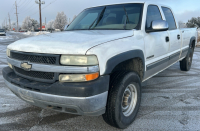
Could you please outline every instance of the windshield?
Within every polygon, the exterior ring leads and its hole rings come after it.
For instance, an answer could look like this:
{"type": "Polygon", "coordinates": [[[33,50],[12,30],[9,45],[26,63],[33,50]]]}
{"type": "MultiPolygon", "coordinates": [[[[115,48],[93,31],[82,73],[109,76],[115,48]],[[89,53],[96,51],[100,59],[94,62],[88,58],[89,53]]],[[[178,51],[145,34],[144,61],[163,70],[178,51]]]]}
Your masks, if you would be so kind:
{"type": "Polygon", "coordinates": [[[0,32],[4,32],[4,29],[0,29],[0,32]]]}
{"type": "Polygon", "coordinates": [[[119,5],[112,5],[99,7],[91,8],[85,10],[78,15],[75,20],[71,23],[67,29],[67,31],[74,30],[123,30],[140,29],[141,27],[141,23],[143,8],[143,4],[121,4],[119,5]]]}

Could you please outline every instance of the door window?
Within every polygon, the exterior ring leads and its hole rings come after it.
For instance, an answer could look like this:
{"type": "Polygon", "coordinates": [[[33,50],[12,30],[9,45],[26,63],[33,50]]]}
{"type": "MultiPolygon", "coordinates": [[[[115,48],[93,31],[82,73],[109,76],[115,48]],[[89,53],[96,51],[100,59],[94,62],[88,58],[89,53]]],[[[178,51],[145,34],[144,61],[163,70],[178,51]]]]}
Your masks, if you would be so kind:
{"type": "Polygon", "coordinates": [[[169,30],[172,30],[177,29],[174,17],[172,12],[169,8],[163,7],[162,8],[162,9],[164,13],[166,20],[167,21],[169,26],[169,30]]]}
{"type": "Polygon", "coordinates": [[[158,6],[154,5],[149,5],[147,10],[147,14],[146,27],[147,29],[150,28],[152,21],[158,20],[162,20],[161,14],[159,9],[158,6]]]}

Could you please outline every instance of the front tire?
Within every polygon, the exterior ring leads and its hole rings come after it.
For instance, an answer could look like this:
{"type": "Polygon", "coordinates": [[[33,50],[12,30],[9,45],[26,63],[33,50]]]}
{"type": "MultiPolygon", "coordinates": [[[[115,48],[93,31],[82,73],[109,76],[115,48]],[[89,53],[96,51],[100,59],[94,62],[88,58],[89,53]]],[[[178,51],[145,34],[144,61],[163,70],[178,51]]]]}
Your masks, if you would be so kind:
{"type": "Polygon", "coordinates": [[[194,48],[190,47],[192,48],[189,48],[187,56],[181,61],[180,62],[180,69],[183,71],[189,71],[191,68],[194,51],[194,48]]]}
{"type": "Polygon", "coordinates": [[[103,114],[103,119],[104,119],[106,123],[117,128],[124,129],[131,125],[132,123],[135,119],[138,112],[141,100],[141,82],[139,76],[134,72],[120,72],[122,73],[117,73],[113,75],[111,75],[111,80],[109,94],[107,103],[106,112],[107,113],[103,114]]]}

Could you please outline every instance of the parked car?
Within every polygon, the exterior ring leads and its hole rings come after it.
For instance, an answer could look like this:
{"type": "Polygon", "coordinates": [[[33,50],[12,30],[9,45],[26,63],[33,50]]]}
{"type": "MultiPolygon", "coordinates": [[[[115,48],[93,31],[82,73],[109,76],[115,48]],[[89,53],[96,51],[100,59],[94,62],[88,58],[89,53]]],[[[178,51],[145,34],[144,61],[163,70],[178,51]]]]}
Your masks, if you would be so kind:
{"type": "Polygon", "coordinates": [[[5,36],[6,36],[6,31],[4,29],[0,29],[0,35],[5,36]]]}
{"type": "Polygon", "coordinates": [[[141,83],[147,80],[176,63],[180,61],[180,69],[183,71],[189,71],[192,64],[194,50],[197,40],[197,28],[185,29],[179,29],[178,21],[174,17],[172,9],[168,6],[159,4],[152,2],[127,2],[88,8],[81,12],[69,26],[65,32],[50,34],[27,38],[13,43],[7,47],[7,59],[9,66],[3,69],[3,77],[8,88],[21,99],[33,105],[47,109],[51,109],[56,111],[81,115],[96,116],[103,115],[103,119],[112,126],[123,129],[129,126],[135,119],[139,109],[141,101],[141,83]]]}
{"type": "Polygon", "coordinates": [[[23,29],[19,30],[19,32],[27,32],[27,30],[26,29],[23,29]]]}

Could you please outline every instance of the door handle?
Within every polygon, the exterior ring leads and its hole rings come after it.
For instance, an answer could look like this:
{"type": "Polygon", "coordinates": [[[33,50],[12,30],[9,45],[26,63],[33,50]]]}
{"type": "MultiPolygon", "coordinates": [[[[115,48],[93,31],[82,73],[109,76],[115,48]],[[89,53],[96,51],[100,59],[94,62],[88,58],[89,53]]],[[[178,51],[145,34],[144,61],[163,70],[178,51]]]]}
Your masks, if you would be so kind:
{"type": "Polygon", "coordinates": [[[166,38],[166,42],[170,42],[168,41],[170,40],[168,36],[166,38]]]}
{"type": "Polygon", "coordinates": [[[177,35],[177,39],[179,40],[180,39],[180,35],[177,35]]]}

